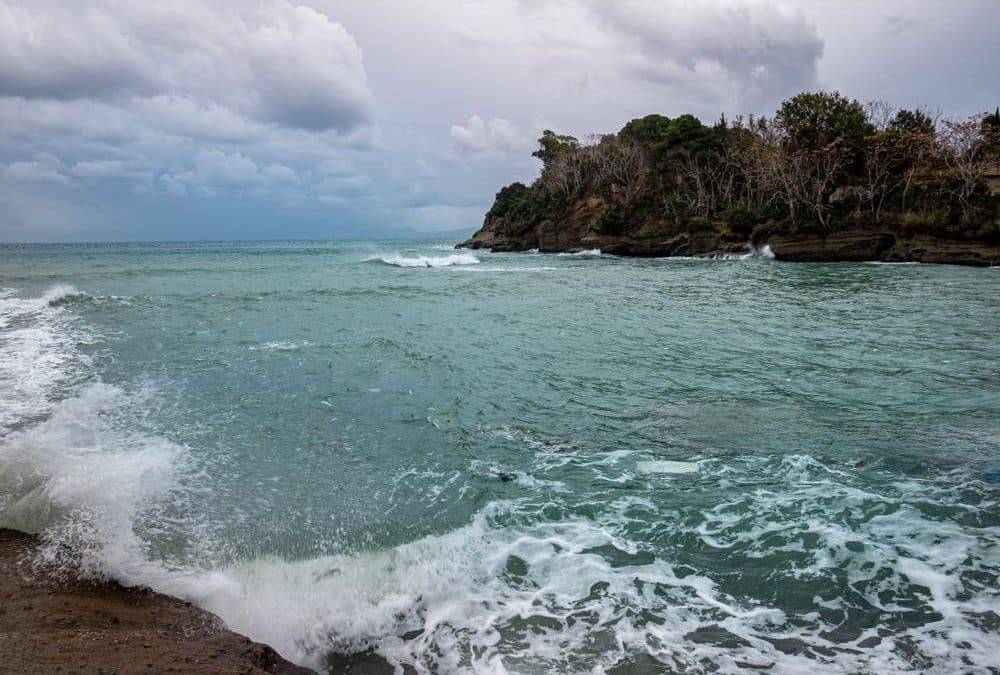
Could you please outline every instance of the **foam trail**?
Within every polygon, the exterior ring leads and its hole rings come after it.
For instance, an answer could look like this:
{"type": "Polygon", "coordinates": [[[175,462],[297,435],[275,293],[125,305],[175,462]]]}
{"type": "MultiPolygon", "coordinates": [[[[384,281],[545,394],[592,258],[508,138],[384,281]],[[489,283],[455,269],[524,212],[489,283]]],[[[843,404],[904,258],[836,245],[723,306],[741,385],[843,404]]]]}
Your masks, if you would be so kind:
{"type": "Polygon", "coordinates": [[[445,267],[457,265],[469,265],[481,263],[479,259],[470,254],[455,254],[444,256],[420,256],[408,257],[398,253],[384,254],[371,257],[365,260],[371,262],[379,262],[398,267],[445,267]]]}
{"type": "Polygon", "coordinates": [[[89,360],[77,350],[78,344],[92,342],[92,336],[58,305],[62,300],[84,295],[72,286],[59,285],[49,289],[39,297],[27,298],[15,297],[13,288],[0,291],[0,390],[0,435],[28,419],[42,415],[52,409],[51,394],[58,386],[72,379],[89,360]]]}

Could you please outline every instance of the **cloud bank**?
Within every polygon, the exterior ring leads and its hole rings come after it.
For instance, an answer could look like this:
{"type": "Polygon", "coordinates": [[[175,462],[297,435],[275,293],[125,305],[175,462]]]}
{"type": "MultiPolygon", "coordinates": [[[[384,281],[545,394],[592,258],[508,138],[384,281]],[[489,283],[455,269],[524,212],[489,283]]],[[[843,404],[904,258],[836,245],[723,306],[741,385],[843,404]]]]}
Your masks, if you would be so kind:
{"type": "Polygon", "coordinates": [[[655,111],[674,116],[689,111],[708,119],[739,112],[772,112],[782,99],[803,89],[834,85],[859,98],[899,94],[901,104],[923,91],[922,102],[972,101],[1000,83],[994,64],[1000,51],[987,28],[1000,12],[989,0],[973,0],[951,8],[892,0],[871,9],[857,0],[830,5],[791,0],[621,0],[487,0],[399,2],[388,0],[177,0],[167,3],[139,3],[122,0],[0,0],[0,240],[185,238],[194,237],[366,236],[408,226],[431,230],[476,226],[498,187],[515,179],[530,180],[539,167],[529,154],[543,127],[578,134],[615,130],[632,117],[655,111]],[[935,59],[915,69],[911,63],[926,58],[925,44],[938,44],[935,59]],[[961,32],[963,50],[932,38],[961,32]],[[934,86],[950,88],[948,100],[936,100],[934,86]],[[874,79],[870,65],[894,76],[874,79]],[[950,73],[930,82],[919,73],[950,73]]]}

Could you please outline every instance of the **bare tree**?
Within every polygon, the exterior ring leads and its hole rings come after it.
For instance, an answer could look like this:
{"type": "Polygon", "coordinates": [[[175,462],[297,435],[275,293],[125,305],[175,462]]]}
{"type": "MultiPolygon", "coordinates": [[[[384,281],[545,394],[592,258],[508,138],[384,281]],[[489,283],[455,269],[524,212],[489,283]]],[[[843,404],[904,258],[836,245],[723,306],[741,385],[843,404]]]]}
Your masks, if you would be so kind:
{"type": "Polygon", "coordinates": [[[645,158],[640,148],[630,143],[623,141],[613,134],[599,137],[598,141],[584,149],[584,154],[593,167],[595,179],[600,182],[609,182],[617,184],[629,190],[639,183],[645,163],[645,158]]]}
{"type": "Polygon", "coordinates": [[[865,115],[874,128],[876,132],[882,132],[889,129],[897,112],[897,108],[885,100],[871,100],[864,104],[865,115]]]}
{"type": "Polygon", "coordinates": [[[947,168],[949,176],[954,180],[948,182],[954,186],[948,190],[959,204],[964,218],[969,221],[974,209],[972,198],[977,189],[981,186],[989,164],[986,141],[982,129],[982,121],[985,115],[976,115],[964,120],[945,120],[938,136],[939,157],[947,168]]]}

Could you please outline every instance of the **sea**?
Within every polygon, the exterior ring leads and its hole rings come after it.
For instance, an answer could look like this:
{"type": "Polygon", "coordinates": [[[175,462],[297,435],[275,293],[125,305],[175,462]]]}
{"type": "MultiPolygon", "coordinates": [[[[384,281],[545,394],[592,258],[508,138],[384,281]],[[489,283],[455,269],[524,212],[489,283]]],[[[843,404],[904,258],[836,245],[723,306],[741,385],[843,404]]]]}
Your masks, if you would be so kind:
{"type": "Polygon", "coordinates": [[[453,242],[273,242],[11,245],[0,246],[0,526],[41,534],[39,561],[83,575],[150,587],[214,611],[230,628],[271,645],[292,661],[328,672],[441,673],[997,673],[1000,661],[1000,269],[923,265],[781,263],[763,251],[720,259],[634,259],[600,254],[495,253],[452,249],[453,242]]]}

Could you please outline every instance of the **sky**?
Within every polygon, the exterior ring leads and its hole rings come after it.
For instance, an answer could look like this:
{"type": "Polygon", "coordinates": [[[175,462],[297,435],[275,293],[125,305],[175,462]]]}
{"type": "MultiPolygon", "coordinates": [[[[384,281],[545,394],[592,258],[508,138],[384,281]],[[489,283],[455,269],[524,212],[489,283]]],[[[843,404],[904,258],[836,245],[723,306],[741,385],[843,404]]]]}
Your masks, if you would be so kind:
{"type": "Polygon", "coordinates": [[[964,117],[1000,105],[1000,3],[995,0],[797,0],[242,0],[147,2],[128,0],[0,0],[0,242],[327,238],[380,238],[418,233],[450,236],[477,228],[499,187],[516,180],[531,181],[541,167],[530,155],[545,127],[579,136],[616,131],[630,119],[654,112],[672,116],[691,112],[708,121],[741,113],[773,114],[782,100],[803,90],[834,89],[862,101],[880,99],[905,107],[924,105],[947,116],[964,117]]]}

